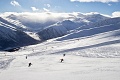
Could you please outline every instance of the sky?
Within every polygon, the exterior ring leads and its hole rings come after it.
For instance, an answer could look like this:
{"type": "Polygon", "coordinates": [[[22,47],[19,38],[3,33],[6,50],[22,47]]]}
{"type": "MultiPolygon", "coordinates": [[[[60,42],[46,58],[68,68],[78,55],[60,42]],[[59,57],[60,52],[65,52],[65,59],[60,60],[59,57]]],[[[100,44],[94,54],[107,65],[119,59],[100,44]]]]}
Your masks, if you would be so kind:
{"type": "Polygon", "coordinates": [[[68,13],[75,12],[87,13],[92,12],[96,12],[108,15],[120,15],[120,0],[0,0],[0,13],[9,12],[64,12],[68,13]]]}

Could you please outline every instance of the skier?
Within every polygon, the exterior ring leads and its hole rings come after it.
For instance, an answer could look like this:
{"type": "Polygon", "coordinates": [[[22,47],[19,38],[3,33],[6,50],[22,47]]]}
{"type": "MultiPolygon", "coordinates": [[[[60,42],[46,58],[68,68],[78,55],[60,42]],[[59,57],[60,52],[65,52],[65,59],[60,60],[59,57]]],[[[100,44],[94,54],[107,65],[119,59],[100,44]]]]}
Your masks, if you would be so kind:
{"type": "Polygon", "coordinates": [[[65,60],[62,58],[61,57],[60,62],[63,62],[65,60]]]}
{"type": "Polygon", "coordinates": [[[33,63],[29,63],[28,67],[30,67],[32,64],[33,63]]]}
{"type": "Polygon", "coordinates": [[[63,54],[63,58],[65,55],[66,54],[63,54]]]}
{"type": "Polygon", "coordinates": [[[27,60],[27,55],[26,58],[27,60]]]}

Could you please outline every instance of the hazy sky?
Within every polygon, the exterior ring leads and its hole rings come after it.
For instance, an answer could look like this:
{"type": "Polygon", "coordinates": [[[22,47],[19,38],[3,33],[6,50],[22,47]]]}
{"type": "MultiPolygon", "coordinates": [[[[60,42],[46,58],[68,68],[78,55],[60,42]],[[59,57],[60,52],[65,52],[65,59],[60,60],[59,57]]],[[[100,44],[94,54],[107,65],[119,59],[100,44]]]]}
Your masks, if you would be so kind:
{"type": "Polygon", "coordinates": [[[112,15],[113,12],[120,12],[120,0],[0,0],[0,13],[7,12],[43,12],[43,11],[47,12],[51,11],[49,12],[67,12],[65,13],[72,12],[79,12],[83,13],[94,12],[98,12],[103,14],[112,15]]]}

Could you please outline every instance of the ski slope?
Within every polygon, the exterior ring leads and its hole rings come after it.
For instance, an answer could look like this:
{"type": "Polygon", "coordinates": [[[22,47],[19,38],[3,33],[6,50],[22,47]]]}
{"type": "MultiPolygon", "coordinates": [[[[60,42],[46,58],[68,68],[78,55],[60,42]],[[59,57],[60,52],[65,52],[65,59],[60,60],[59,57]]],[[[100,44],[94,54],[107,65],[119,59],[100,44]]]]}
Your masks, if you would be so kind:
{"type": "Polygon", "coordinates": [[[33,56],[27,58],[29,59],[25,59],[25,56],[20,56],[16,57],[16,59],[12,62],[8,68],[0,73],[0,79],[3,80],[108,80],[119,80],[120,78],[120,59],[118,58],[86,58],[73,55],[66,55],[63,63],[60,63],[59,58],[63,55],[58,55],[54,54],[56,55],[51,55],[33,56]],[[33,65],[30,67],[28,67],[28,63],[31,62],[33,65]]]}
{"type": "Polygon", "coordinates": [[[10,52],[0,52],[0,67],[1,65],[0,69],[0,80],[120,80],[120,37],[114,34],[119,34],[119,30],[114,30],[116,31],[113,31],[102,33],[87,37],[77,38],[65,40],[57,41],[57,39],[52,39],[36,45],[27,46],[22,48],[18,51],[9,53],[10,52]],[[63,58],[63,54],[67,54],[64,58],[64,62],[60,63],[60,59],[63,58]],[[32,67],[28,67],[28,63],[32,62],[32,67]],[[26,56],[28,57],[26,60],[26,56]]]}

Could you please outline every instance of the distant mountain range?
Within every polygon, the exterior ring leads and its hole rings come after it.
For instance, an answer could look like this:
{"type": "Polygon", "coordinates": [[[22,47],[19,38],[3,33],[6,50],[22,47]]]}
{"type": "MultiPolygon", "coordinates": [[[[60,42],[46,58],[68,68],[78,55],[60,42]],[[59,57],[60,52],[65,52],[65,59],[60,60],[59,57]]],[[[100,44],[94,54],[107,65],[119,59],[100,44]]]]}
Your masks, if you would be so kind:
{"type": "MultiPolygon", "coordinates": [[[[120,18],[113,18],[107,17],[98,13],[86,14],[88,15],[79,13],[76,16],[71,14],[68,14],[71,16],[65,18],[61,16],[62,17],[55,18],[55,20],[53,19],[49,19],[44,21],[44,22],[40,20],[37,18],[32,19],[35,15],[19,14],[20,13],[16,14],[10,13],[12,14],[10,14],[6,16],[1,16],[0,19],[0,50],[3,50],[11,47],[24,46],[25,46],[38,43],[39,42],[44,41],[50,39],[60,37],[56,40],[64,40],[83,37],[88,37],[93,35],[111,31],[118,30],[120,29],[120,18]]],[[[116,34],[113,35],[119,36],[120,34],[118,31],[116,34]]]]}
{"type": "Polygon", "coordinates": [[[43,40],[47,40],[53,38],[59,37],[65,35],[69,33],[71,33],[71,31],[76,31],[76,29],[81,27],[84,26],[88,26],[94,23],[96,23],[103,20],[110,19],[108,17],[98,14],[93,14],[91,15],[84,15],[80,16],[82,15],[73,18],[73,17],[66,20],[61,21],[49,26],[38,32],[38,34],[41,38],[43,40]]]}

